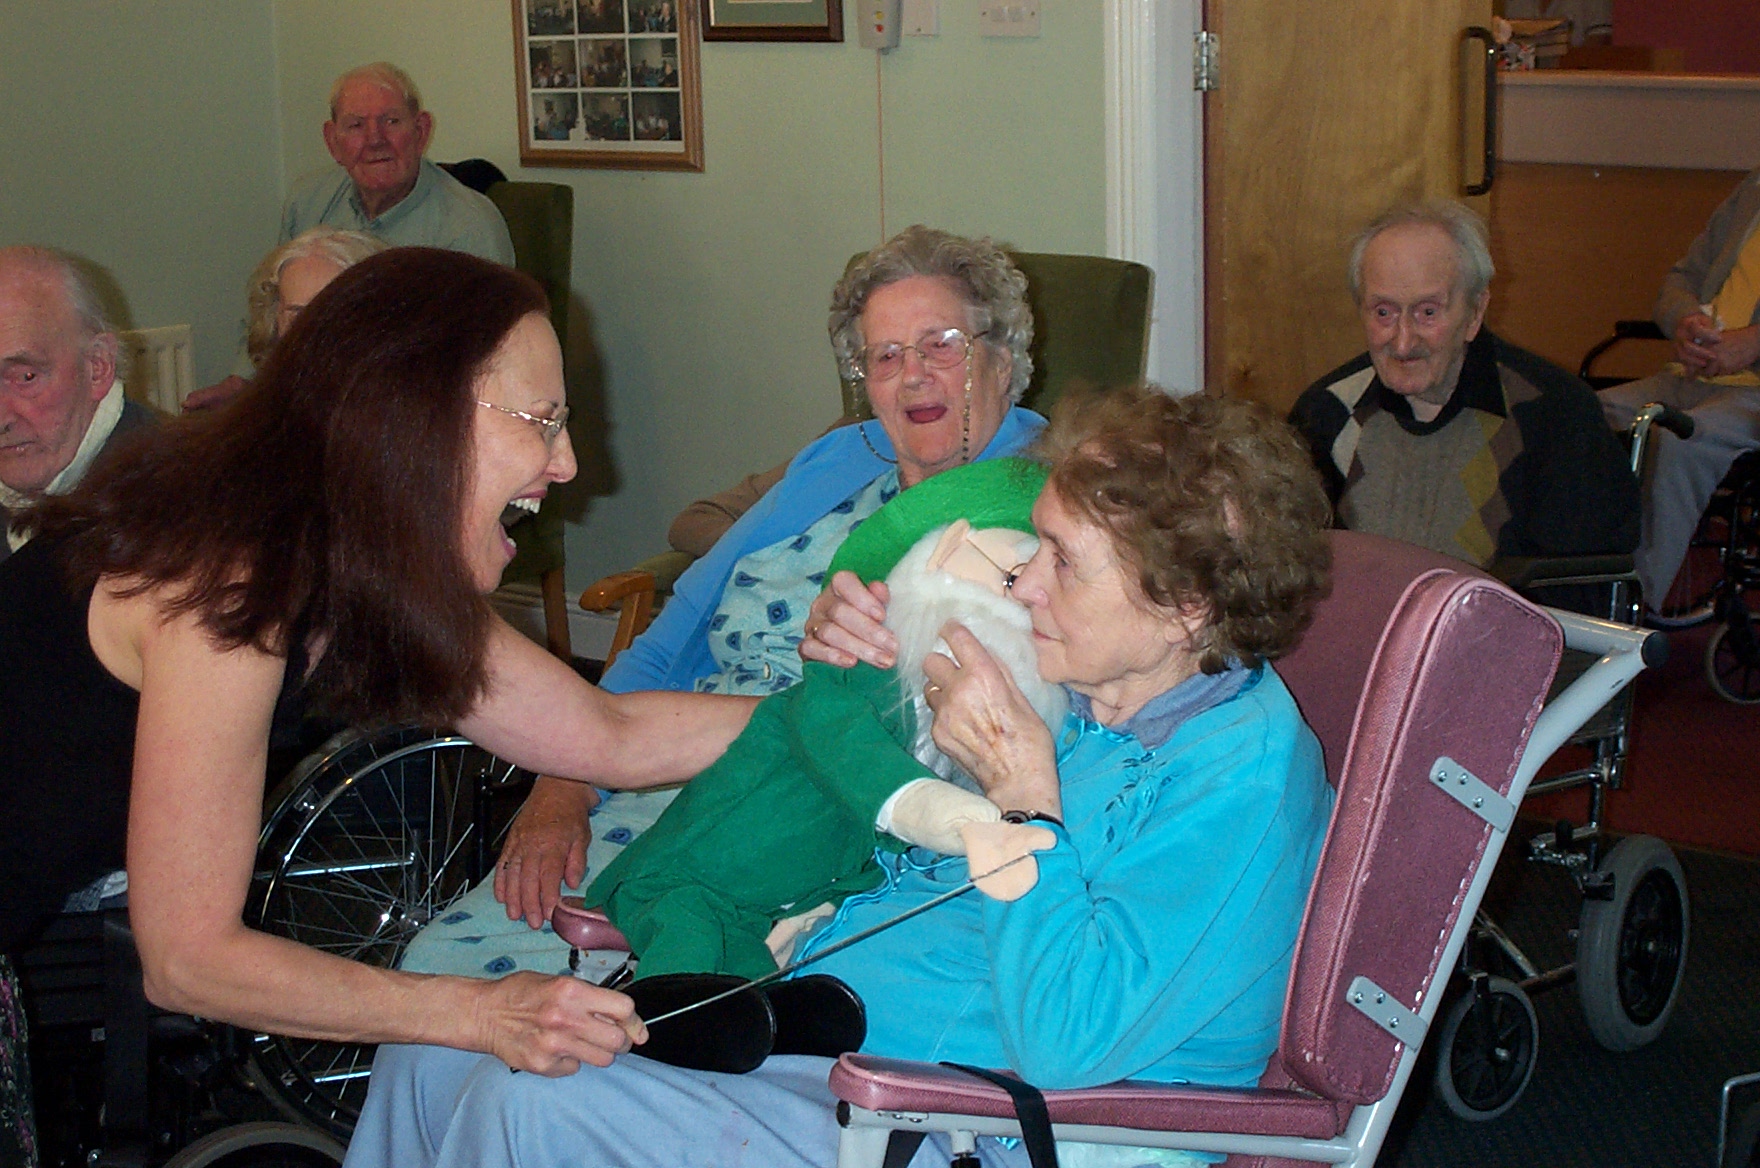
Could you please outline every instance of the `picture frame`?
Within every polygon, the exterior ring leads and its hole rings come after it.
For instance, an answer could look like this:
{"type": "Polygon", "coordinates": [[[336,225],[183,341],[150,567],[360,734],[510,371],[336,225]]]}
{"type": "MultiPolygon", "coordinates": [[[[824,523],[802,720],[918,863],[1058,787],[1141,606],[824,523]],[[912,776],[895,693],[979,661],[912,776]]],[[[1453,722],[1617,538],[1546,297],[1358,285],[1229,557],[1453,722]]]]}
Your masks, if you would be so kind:
{"type": "Polygon", "coordinates": [[[516,98],[521,165],[700,171],[704,170],[699,47],[702,33],[696,0],[513,0],[516,98]]]}
{"type": "Polygon", "coordinates": [[[710,41],[843,42],[842,0],[702,0],[703,40],[710,41]]]}

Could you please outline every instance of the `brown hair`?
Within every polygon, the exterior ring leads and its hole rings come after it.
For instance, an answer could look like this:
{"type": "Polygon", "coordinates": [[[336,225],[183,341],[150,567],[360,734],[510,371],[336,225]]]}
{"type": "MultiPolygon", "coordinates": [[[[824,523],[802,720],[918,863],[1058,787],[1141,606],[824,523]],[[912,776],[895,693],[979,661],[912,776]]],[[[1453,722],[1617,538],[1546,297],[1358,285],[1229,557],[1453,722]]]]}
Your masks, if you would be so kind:
{"type": "Polygon", "coordinates": [[[512,269],[454,251],[400,247],[369,258],[340,274],[297,318],[249,390],[226,409],[176,419],[115,452],[71,495],[47,500],[27,518],[41,536],[63,539],[71,580],[82,587],[104,576],[130,578],[127,595],[170,584],[169,613],[195,613],[219,645],[286,653],[294,640],[322,647],[309,687],[318,708],[351,721],[456,720],[484,691],[489,610],[465,561],[458,529],[473,470],[474,383],[504,338],[524,316],[547,313],[545,294],[534,281],[512,269]]]}
{"type": "Polygon", "coordinates": [[[1152,386],[1060,400],[1040,448],[1052,466],[1047,486],[1078,514],[1109,532],[1120,558],[1135,568],[1142,593],[1153,603],[1168,607],[1197,606],[1209,614],[1196,644],[1203,672],[1218,673],[1232,660],[1251,667],[1291,649],[1330,585],[1330,506],[1305,446],[1289,426],[1255,403],[1201,396],[1171,398],[1152,386]]]}

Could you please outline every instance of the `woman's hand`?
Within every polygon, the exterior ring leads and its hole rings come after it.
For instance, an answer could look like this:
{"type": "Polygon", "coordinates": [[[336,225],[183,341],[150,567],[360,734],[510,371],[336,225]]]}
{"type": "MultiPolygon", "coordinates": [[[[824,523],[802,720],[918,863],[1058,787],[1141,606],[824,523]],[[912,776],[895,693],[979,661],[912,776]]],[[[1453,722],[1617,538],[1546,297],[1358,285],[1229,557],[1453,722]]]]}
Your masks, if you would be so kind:
{"type": "Polygon", "coordinates": [[[519,972],[491,982],[484,982],[479,1017],[485,1039],[482,1048],[502,1059],[510,1067],[554,1077],[573,1074],[584,1064],[607,1067],[616,1055],[647,1039],[647,1027],[636,1015],[630,997],[571,977],[519,972]]]}
{"type": "Polygon", "coordinates": [[[529,927],[538,930],[550,917],[560,897],[562,884],[573,888],[584,879],[591,831],[588,815],[599,799],[597,792],[589,785],[540,775],[510,827],[494,875],[494,896],[505,906],[509,920],[524,918],[529,927]]]}
{"type": "Polygon", "coordinates": [[[954,657],[931,653],[925,663],[925,700],[935,715],[932,736],[936,745],[979,783],[988,798],[1003,810],[1038,811],[1061,819],[1061,802],[1051,730],[1046,727],[1008,673],[964,626],[951,622],[941,630],[954,657]]]}
{"type": "Polygon", "coordinates": [[[804,637],[799,649],[802,659],[848,668],[860,660],[882,669],[891,668],[896,661],[897,639],[883,624],[890,597],[886,585],[879,581],[865,587],[854,573],[846,570],[834,574],[829,585],[812,604],[804,628],[804,637]]]}

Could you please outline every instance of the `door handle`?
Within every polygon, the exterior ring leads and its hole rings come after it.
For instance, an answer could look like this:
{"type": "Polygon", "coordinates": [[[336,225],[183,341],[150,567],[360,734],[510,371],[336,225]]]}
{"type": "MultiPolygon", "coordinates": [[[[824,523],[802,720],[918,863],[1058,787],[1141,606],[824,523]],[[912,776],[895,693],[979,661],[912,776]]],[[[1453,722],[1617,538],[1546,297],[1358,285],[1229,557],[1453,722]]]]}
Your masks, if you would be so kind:
{"type": "MultiPolygon", "coordinates": [[[[1470,196],[1484,195],[1491,190],[1496,174],[1496,121],[1497,101],[1496,82],[1498,46],[1491,31],[1481,26],[1471,26],[1462,31],[1462,41],[1481,41],[1484,46],[1483,168],[1481,181],[1474,183],[1462,183],[1462,194],[1470,196]]],[[[1464,133],[1464,106],[1463,102],[1463,137],[1464,133]]],[[[1466,89],[1463,83],[1463,98],[1466,89]]]]}

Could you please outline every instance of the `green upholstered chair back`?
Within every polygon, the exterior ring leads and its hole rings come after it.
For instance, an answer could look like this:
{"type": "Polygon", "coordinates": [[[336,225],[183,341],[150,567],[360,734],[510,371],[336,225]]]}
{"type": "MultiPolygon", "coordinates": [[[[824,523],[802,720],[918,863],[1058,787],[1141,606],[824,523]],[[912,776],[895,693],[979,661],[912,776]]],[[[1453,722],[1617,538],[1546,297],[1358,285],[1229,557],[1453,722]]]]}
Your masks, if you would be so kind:
{"type": "Polygon", "coordinates": [[[552,324],[566,351],[567,341],[567,314],[572,264],[573,188],[558,183],[506,181],[492,184],[486,194],[499,209],[509,229],[515,253],[515,267],[538,281],[550,299],[552,324]]]}
{"type": "MultiPolygon", "coordinates": [[[[1012,256],[1028,282],[1028,298],[1034,314],[1034,340],[1029,350],[1035,369],[1022,403],[1044,414],[1064,392],[1075,387],[1107,388],[1142,380],[1146,368],[1153,276],[1146,266],[1130,261],[1095,256],[1016,252],[1012,256]]],[[[866,416],[867,411],[858,383],[843,385],[845,414],[866,416]]],[[[846,271],[866,255],[861,252],[851,259],[846,271]]]]}
{"type": "MultiPolygon", "coordinates": [[[[538,281],[549,299],[551,320],[565,352],[572,262],[573,189],[565,185],[545,182],[504,181],[491,184],[486,193],[505,219],[515,251],[515,267],[538,281]]],[[[556,493],[552,492],[534,517],[517,522],[510,530],[518,552],[504,574],[504,580],[531,580],[562,567],[565,522],[556,493]]]]}

